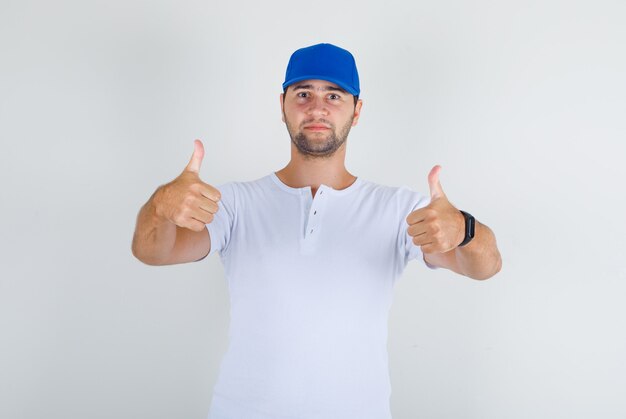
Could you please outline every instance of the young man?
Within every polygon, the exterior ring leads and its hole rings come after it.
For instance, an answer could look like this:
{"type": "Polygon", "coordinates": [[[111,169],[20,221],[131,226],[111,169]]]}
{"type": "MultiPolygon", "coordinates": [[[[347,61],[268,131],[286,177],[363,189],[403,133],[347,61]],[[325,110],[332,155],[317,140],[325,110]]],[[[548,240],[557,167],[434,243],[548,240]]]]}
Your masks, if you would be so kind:
{"type": "Polygon", "coordinates": [[[289,62],[280,100],[283,118],[291,138],[291,160],[284,168],[254,181],[226,183],[217,188],[201,181],[198,175],[205,149],[198,139],[189,164],[177,179],[158,188],[139,213],[132,248],[134,256],[147,264],[158,265],[195,261],[218,251],[225,268],[231,300],[230,345],[221,365],[209,415],[211,419],[338,418],[380,419],[391,418],[389,400],[391,391],[387,361],[387,322],[394,283],[411,259],[421,259],[431,268],[446,268],[475,279],[488,279],[500,270],[501,260],[492,231],[468,214],[455,208],[448,200],[438,180],[440,166],[435,166],[428,176],[430,196],[424,196],[405,187],[382,186],[355,176],[345,169],[346,141],[351,127],[357,125],[362,105],[358,74],[354,58],[348,51],[330,44],[319,44],[294,51],[289,62]]]}

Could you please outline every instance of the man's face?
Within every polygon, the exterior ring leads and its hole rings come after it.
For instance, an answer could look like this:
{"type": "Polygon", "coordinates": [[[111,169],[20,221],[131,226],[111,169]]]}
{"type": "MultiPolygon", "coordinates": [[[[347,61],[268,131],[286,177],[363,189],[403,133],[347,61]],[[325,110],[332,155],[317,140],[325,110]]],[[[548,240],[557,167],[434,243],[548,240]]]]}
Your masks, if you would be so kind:
{"type": "Polygon", "coordinates": [[[330,157],[345,143],[351,127],[357,124],[362,103],[360,99],[355,105],[353,96],[335,84],[324,80],[304,80],[288,86],[287,92],[281,95],[282,120],[286,123],[288,131],[292,141],[300,153],[309,157],[330,157]]]}

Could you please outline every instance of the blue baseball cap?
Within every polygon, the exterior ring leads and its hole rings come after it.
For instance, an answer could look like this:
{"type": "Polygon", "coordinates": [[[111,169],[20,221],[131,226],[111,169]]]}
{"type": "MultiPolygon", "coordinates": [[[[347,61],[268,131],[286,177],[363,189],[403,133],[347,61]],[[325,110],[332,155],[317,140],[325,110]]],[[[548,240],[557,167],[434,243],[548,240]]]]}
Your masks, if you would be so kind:
{"type": "Polygon", "coordinates": [[[328,43],[321,43],[296,50],[291,56],[287,68],[284,82],[282,86],[284,91],[290,85],[296,82],[309,79],[317,79],[326,80],[336,84],[353,95],[357,97],[360,93],[359,79],[355,59],[349,51],[328,43]]]}

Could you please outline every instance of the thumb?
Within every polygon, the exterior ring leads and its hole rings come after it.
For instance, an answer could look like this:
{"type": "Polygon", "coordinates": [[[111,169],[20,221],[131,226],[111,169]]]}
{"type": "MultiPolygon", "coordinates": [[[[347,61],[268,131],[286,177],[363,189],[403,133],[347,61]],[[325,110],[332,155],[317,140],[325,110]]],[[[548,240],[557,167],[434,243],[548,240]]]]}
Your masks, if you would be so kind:
{"type": "Polygon", "coordinates": [[[204,150],[203,143],[197,138],[194,142],[194,151],[188,164],[184,170],[193,172],[197,174],[199,173],[203,157],[204,157],[204,150]]]}
{"type": "Polygon", "coordinates": [[[431,170],[428,176],[428,180],[430,192],[431,201],[438,198],[444,197],[445,195],[439,181],[439,173],[441,169],[441,165],[435,165],[431,170]]]}

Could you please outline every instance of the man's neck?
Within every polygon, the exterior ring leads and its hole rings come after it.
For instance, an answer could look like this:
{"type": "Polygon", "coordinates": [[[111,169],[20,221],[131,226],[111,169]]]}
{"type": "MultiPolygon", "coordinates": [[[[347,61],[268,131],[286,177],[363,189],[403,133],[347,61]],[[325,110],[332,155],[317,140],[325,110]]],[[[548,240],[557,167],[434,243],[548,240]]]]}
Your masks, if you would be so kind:
{"type": "Polygon", "coordinates": [[[299,153],[296,154],[292,153],[292,158],[286,167],[276,172],[277,177],[285,184],[294,188],[298,188],[310,186],[314,195],[321,184],[329,186],[334,189],[339,190],[347,188],[356,180],[355,176],[351,174],[346,170],[344,162],[345,158],[345,153],[340,153],[341,149],[330,158],[305,158],[299,153]]]}

